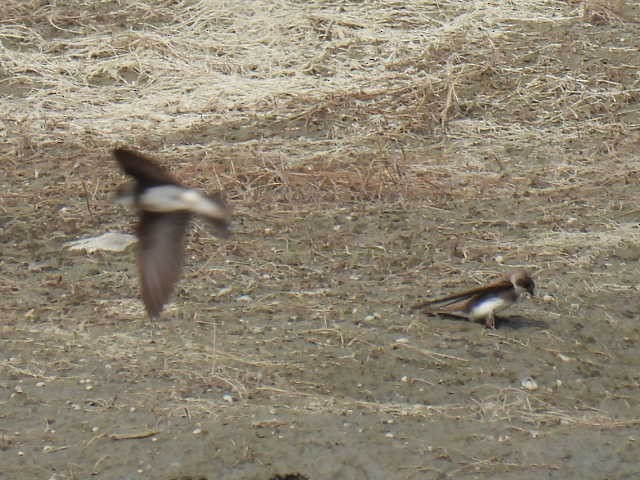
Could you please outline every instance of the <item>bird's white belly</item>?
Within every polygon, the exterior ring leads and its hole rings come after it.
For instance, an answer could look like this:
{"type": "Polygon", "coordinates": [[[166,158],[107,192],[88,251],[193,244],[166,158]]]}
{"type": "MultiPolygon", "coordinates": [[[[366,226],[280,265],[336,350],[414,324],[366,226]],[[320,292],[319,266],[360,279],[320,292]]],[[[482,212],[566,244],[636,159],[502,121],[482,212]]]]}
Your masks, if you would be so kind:
{"type": "Polygon", "coordinates": [[[171,185],[163,185],[146,189],[143,194],[139,196],[139,204],[142,209],[149,212],[166,213],[180,211],[186,211],[206,216],[212,218],[225,219],[226,213],[222,205],[210,199],[195,190],[171,185]]]}
{"type": "Polygon", "coordinates": [[[144,192],[139,198],[140,207],[144,210],[154,212],[172,212],[189,209],[190,205],[184,198],[186,190],[182,188],[171,185],[166,185],[148,188],[144,192]]]}
{"type": "Polygon", "coordinates": [[[493,312],[494,313],[503,310],[508,307],[511,303],[506,301],[500,297],[493,297],[495,298],[488,299],[479,304],[475,305],[471,312],[469,313],[469,317],[473,320],[480,320],[484,319],[488,316],[493,312]]]}

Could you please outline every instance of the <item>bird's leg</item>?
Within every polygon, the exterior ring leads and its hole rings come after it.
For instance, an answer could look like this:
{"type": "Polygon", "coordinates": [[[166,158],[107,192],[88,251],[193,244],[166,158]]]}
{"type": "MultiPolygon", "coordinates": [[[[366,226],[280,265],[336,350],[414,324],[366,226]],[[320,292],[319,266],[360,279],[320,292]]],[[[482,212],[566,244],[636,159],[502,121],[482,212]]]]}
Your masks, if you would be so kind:
{"type": "Polygon", "coordinates": [[[495,315],[493,311],[491,311],[487,316],[485,320],[485,326],[490,329],[495,329],[495,315]]]}

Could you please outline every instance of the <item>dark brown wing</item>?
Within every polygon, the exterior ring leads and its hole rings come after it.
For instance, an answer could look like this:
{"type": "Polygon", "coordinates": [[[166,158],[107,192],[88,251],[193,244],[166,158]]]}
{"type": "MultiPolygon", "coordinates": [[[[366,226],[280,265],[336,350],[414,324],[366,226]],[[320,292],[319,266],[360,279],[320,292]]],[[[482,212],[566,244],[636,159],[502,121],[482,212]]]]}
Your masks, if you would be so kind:
{"type": "Polygon", "coordinates": [[[123,171],[137,180],[141,186],[145,188],[157,185],[179,184],[166,170],[154,161],[143,155],[132,150],[122,148],[113,150],[113,154],[123,171]]]}
{"type": "Polygon", "coordinates": [[[500,292],[513,287],[510,281],[506,279],[502,279],[493,283],[448,296],[425,302],[420,303],[412,307],[412,310],[415,310],[433,306],[441,308],[446,306],[448,311],[454,309],[456,310],[463,309],[467,301],[481,295],[500,292]]]}
{"type": "Polygon", "coordinates": [[[185,212],[167,213],[145,212],[141,212],[141,218],[138,230],[139,241],[138,260],[143,302],[150,317],[154,318],[158,316],[169,299],[182,269],[184,250],[184,236],[191,215],[185,212]]]}
{"type": "Polygon", "coordinates": [[[423,306],[426,312],[439,313],[468,312],[472,308],[474,304],[478,299],[478,295],[473,295],[450,303],[423,306]]]}

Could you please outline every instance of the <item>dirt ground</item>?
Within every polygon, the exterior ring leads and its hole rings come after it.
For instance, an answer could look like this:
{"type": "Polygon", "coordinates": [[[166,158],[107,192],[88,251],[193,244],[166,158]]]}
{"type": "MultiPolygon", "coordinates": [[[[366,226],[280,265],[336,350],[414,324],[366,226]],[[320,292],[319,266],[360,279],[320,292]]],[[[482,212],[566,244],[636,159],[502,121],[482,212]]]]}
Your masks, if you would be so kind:
{"type": "Polygon", "coordinates": [[[7,1],[0,9],[0,163],[1,318],[0,327],[0,479],[310,479],[640,479],[640,297],[640,146],[640,8],[632,2],[617,8],[560,1],[468,2],[310,2],[76,1],[7,1]],[[135,216],[112,202],[113,191],[124,179],[108,152],[126,144],[157,158],[185,183],[209,191],[223,189],[234,209],[233,237],[219,242],[205,224],[195,223],[188,240],[186,265],[174,300],[157,323],[147,320],[140,300],[134,248],[122,253],[78,253],[62,247],[66,242],[111,231],[132,233],[135,216]],[[510,309],[495,332],[474,323],[410,312],[414,302],[487,282],[513,267],[527,268],[536,280],[537,296],[510,309]]]}

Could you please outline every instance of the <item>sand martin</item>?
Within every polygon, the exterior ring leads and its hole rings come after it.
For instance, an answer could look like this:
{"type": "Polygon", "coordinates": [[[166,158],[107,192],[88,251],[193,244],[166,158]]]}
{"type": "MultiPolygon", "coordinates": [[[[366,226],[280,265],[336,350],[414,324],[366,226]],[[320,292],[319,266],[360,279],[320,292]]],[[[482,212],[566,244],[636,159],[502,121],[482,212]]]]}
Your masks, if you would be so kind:
{"type": "Polygon", "coordinates": [[[229,210],[220,196],[210,196],[183,186],[164,169],[152,160],[132,150],[121,148],[112,151],[123,172],[136,180],[118,187],[117,202],[131,205],[138,211],[139,219],[137,234],[139,240],[138,251],[138,266],[140,277],[143,301],[149,316],[153,318],[157,318],[171,295],[180,273],[183,262],[185,233],[191,216],[195,214],[205,217],[213,224],[218,235],[224,236],[228,235],[229,210]]]}
{"type": "Polygon", "coordinates": [[[420,309],[428,313],[458,315],[463,316],[474,321],[483,321],[488,328],[495,329],[495,313],[505,309],[517,302],[521,294],[528,293],[533,297],[535,285],[531,277],[526,271],[516,270],[506,274],[499,280],[493,283],[456,294],[414,305],[413,310],[420,309]]]}

